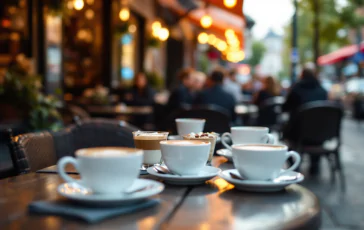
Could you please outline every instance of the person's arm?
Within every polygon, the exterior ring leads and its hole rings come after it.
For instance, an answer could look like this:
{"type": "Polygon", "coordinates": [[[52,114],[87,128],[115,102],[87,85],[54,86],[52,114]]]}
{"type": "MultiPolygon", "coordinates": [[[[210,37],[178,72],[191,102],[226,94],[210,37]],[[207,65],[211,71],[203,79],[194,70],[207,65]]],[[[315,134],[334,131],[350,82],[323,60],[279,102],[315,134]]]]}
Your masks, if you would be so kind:
{"type": "Polygon", "coordinates": [[[257,105],[258,107],[260,103],[261,93],[261,91],[258,92],[253,95],[253,99],[252,100],[253,104],[257,105]]]}

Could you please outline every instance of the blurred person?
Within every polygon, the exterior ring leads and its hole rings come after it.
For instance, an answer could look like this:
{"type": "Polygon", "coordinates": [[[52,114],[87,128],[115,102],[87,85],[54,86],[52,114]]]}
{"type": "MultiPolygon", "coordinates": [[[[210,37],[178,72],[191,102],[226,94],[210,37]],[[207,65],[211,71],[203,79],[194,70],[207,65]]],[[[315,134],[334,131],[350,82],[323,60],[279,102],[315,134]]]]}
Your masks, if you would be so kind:
{"type": "Polygon", "coordinates": [[[233,95],[236,101],[237,102],[238,102],[242,101],[242,97],[241,86],[236,80],[236,74],[237,74],[235,70],[232,70],[226,75],[224,79],[223,86],[224,90],[225,90],[233,95]]]}
{"type": "Polygon", "coordinates": [[[263,88],[253,95],[253,103],[258,106],[259,106],[266,100],[273,97],[281,95],[280,94],[280,88],[278,84],[275,79],[271,76],[267,76],[269,77],[264,78],[263,83],[263,88]]]}
{"type": "Polygon", "coordinates": [[[178,77],[180,81],[180,85],[174,90],[172,92],[170,96],[166,108],[167,106],[167,112],[170,113],[179,108],[184,104],[188,104],[190,105],[194,102],[194,97],[192,87],[193,83],[192,82],[192,78],[191,76],[194,70],[191,68],[186,68],[181,71],[178,75],[178,77]]]}
{"type": "MultiPolygon", "coordinates": [[[[315,68],[313,63],[307,63],[301,73],[300,80],[293,86],[288,94],[285,102],[282,107],[283,111],[290,113],[290,119],[287,124],[284,128],[283,133],[283,139],[287,140],[294,143],[294,142],[298,141],[298,131],[291,127],[291,123],[294,119],[296,113],[299,107],[306,103],[314,101],[324,100],[328,100],[328,95],[327,91],[323,88],[316,76],[315,72],[315,68]]],[[[314,175],[319,173],[319,163],[320,157],[311,155],[310,173],[314,175]]],[[[311,145],[321,145],[324,143],[304,143],[311,145]]]]}
{"type": "Polygon", "coordinates": [[[236,101],[232,94],[226,92],[223,88],[224,73],[220,70],[214,70],[210,75],[208,79],[208,85],[209,87],[203,91],[198,95],[196,99],[195,104],[202,105],[208,105],[210,104],[219,106],[227,110],[229,113],[232,119],[232,121],[235,121],[236,116],[235,111],[236,101]]]}
{"type": "Polygon", "coordinates": [[[260,78],[255,74],[253,74],[248,82],[243,85],[242,90],[244,95],[251,96],[253,95],[261,89],[263,85],[260,78]]]}
{"type": "Polygon", "coordinates": [[[146,76],[144,72],[139,72],[134,78],[134,82],[132,87],[130,91],[126,93],[124,98],[127,105],[140,106],[148,106],[153,105],[154,101],[154,99],[155,91],[149,86],[148,81],[146,76]]]}
{"type": "MultiPolygon", "coordinates": [[[[191,74],[191,88],[190,86],[191,92],[192,94],[195,94],[199,92],[204,88],[206,81],[207,77],[206,76],[203,72],[197,71],[193,71],[191,74]]],[[[192,95],[194,96],[196,95],[192,95]]]]}

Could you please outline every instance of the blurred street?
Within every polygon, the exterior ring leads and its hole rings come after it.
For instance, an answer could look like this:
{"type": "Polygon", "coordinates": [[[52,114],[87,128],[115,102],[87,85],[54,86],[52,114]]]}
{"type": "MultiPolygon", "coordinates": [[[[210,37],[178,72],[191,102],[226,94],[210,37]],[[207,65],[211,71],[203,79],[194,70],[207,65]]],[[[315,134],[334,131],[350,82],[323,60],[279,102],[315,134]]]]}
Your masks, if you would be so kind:
{"type": "Polygon", "coordinates": [[[332,186],[330,182],[330,172],[328,163],[326,159],[321,160],[322,172],[318,178],[310,178],[307,176],[303,184],[305,186],[315,193],[319,197],[322,208],[322,216],[323,220],[322,229],[326,230],[353,229],[364,229],[364,221],[363,217],[364,203],[364,198],[363,194],[364,188],[364,176],[362,172],[364,167],[364,156],[363,152],[364,146],[364,124],[358,126],[357,123],[350,119],[345,119],[343,123],[342,130],[343,147],[341,153],[346,181],[347,192],[343,194],[340,189],[340,179],[336,176],[336,184],[332,186]]]}

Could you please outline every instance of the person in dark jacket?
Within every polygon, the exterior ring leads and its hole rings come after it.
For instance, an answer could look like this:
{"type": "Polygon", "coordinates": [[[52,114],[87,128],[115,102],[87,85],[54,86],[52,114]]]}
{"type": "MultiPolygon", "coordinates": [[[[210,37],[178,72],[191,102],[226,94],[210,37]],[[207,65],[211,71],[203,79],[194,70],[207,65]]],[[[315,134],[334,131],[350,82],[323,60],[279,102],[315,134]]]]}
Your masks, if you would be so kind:
{"type": "Polygon", "coordinates": [[[138,106],[149,106],[153,105],[154,101],[155,91],[148,85],[148,81],[146,76],[143,72],[139,72],[134,78],[134,82],[133,86],[129,92],[125,94],[125,102],[127,105],[138,106]]]}
{"type": "Polygon", "coordinates": [[[235,111],[236,101],[232,94],[231,94],[227,92],[223,89],[223,84],[224,74],[223,72],[219,70],[214,70],[216,71],[213,71],[208,79],[208,88],[203,91],[198,95],[196,99],[195,104],[204,105],[210,105],[208,104],[220,106],[228,111],[232,119],[232,121],[234,121],[236,117],[235,111]]]}
{"type": "Polygon", "coordinates": [[[280,91],[277,83],[273,77],[271,76],[267,76],[263,81],[263,88],[260,90],[254,95],[253,102],[255,105],[259,106],[265,101],[270,98],[281,95],[280,94],[280,91]]]}
{"type": "Polygon", "coordinates": [[[179,108],[183,105],[185,104],[190,105],[192,104],[194,100],[194,96],[191,88],[192,80],[191,75],[193,71],[194,70],[190,68],[186,68],[180,72],[178,78],[179,78],[181,83],[180,84],[171,94],[168,101],[166,108],[167,108],[167,112],[170,113],[179,108]]]}
{"type": "MultiPolygon", "coordinates": [[[[295,114],[300,107],[304,104],[310,102],[324,100],[328,100],[328,94],[326,90],[322,87],[319,81],[316,77],[315,70],[312,68],[304,68],[301,74],[300,80],[294,85],[290,91],[287,96],[286,101],[283,105],[282,110],[290,113],[290,119],[288,123],[283,131],[283,137],[284,139],[294,143],[298,138],[298,132],[292,128],[291,123],[294,120],[295,114]]],[[[317,174],[319,170],[319,156],[311,156],[311,163],[310,174],[317,174]]],[[[324,143],[304,143],[311,145],[321,145],[324,143]]]]}

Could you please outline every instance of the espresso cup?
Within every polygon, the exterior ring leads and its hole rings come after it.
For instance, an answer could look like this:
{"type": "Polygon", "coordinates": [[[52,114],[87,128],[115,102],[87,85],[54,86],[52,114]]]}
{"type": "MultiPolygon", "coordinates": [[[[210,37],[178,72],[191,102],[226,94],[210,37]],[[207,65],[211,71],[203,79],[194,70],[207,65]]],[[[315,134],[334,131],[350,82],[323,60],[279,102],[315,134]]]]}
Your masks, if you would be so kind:
{"type": "Polygon", "coordinates": [[[270,130],[266,127],[243,126],[239,127],[232,127],[231,129],[231,133],[224,133],[221,138],[222,143],[227,149],[232,150],[232,147],[226,143],[225,137],[229,137],[232,141],[233,145],[240,144],[273,144],[274,142],[274,136],[268,133],[269,131],[270,130]]]}
{"type": "Polygon", "coordinates": [[[210,149],[211,143],[207,141],[191,140],[169,140],[160,142],[161,148],[162,158],[164,162],[168,168],[171,172],[180,175],[198,175],[205,166],[209,156],[210,149]]]}
{"type": "Polygon", "coordinates": [[[174,120],[176,121],[178,135],[182,137],[183,136],[193,132],[194,133],[204,132],[203,131],[205,123],[205,119],[189,118],[179,118],[174,120]]]}
{"type": "Polygon", "coordinates": [[[234,165],[242,177],[251,180],[267,180],[276,178],[282,174],[288,171],[292,171],[296,169],[299,165],[301,161],[300,155],[296,152],[292,151],[288,151],[287,146],[283,145],[259,144],[245,144],[241,145],[233,145],[232,150],[232,156],[234,165]],[[285,170],[282,169],[283,165],[289,157],[293,157],[295,161],[293,165],[289,168],[285,170]]]}
{"type": "Polygon", "coordinates": [[[92,189],[93,192],[98,193],[120,193],[124,191],[132,185],[134,181],[138,178],[143,157],[143,151],[139,149],[126,148],[122,147],[99,147],[95,148],[88,148],[77,150],[75,154],[77,158],[69,157],[63,157],[58,161],[57,166],[59,175],[67,182],[73,182],[85,187],[92,189]],[[81,175],[81,179],[79,180],[71,178],[65,171],[64,169],[67,164],[72,164],[81,175]]]}

